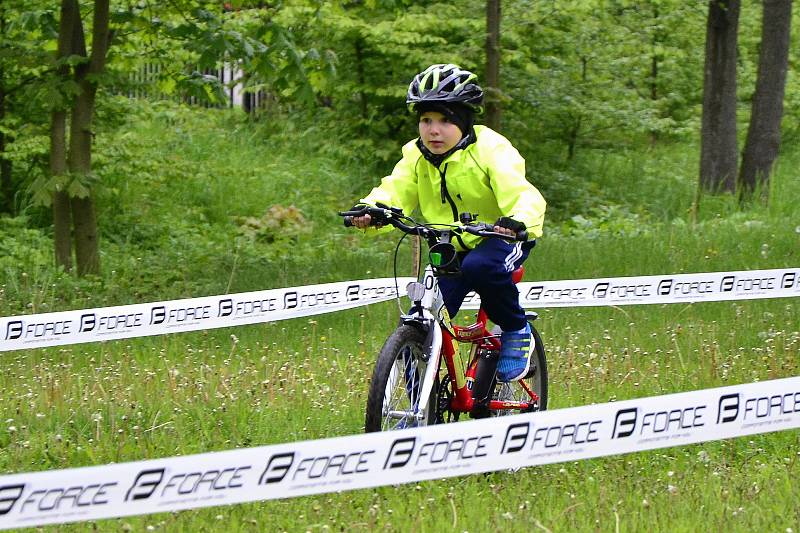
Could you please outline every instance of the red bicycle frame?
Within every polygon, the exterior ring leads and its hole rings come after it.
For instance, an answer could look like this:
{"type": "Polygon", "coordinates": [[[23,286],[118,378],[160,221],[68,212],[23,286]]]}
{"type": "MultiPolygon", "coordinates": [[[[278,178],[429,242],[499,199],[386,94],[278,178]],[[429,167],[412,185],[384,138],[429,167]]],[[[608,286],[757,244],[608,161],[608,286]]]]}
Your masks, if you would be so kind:
{"type": "MultiPolygon", "coordinates": [[[[452,325],[454,331],[452,333],[446,328],[442,327],[442,352],[453,389],[453,395],[450,406],[452,412],[471,412],[474,406],[472,391],[481,349],[499,351],[500,347],[500,342],[499,338],[487,330],[488,316],[482,307],[478,310],[476,322],[468,326],[460,326],[452,325]],[[463,373],[456,363],[456,355],[457,343],[472,343],[469,362],[466,369],[463,373]]],[[[490,400],[488,407],[492,410],[524,410],[539,402],[539,396],[522,380],[518,380],[517,384],[523,388],[529,397],[531,401],[510,401],[490,400]]],[[[516,284],[520,281],[525,270],[521,267],[513,272],[512,277],[516,284]]]]}

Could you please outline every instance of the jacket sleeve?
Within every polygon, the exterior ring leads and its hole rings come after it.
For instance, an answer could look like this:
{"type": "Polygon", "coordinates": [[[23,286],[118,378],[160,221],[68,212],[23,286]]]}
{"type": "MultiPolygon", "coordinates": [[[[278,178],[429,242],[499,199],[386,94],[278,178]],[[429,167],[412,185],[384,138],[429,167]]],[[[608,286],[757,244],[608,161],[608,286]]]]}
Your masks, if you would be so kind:
{"type": "Polygon", "coordinates": [[[481,155],[488,164],[486,170],[499,207],[502,214],[524,223],[531,238],[539,238],[542,234],[546,202],[541,193],[525,178],[525,161],[511,143],[499,134],[495,134],[495,139],[481,155]]]}
{"type": "Polygon", "coordinates": [[[395,166],[391,174],[383,178],[380,184],[374,188],[366,197],[362,198],[359,202],[375,206],[378,202],[388,206],[401,208],[405,214],[410,214],[418,205],[418,186],[415,168],[417,161],[421,155],[412,141],[403,147],[403,157],[395,166]]]}

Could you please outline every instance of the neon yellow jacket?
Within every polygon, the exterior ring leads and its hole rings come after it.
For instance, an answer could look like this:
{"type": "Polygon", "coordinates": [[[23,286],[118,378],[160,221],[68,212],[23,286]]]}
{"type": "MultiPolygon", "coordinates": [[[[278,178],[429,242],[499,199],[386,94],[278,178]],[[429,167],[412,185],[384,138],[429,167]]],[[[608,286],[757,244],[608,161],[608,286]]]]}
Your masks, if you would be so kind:
{"type": "MultiPolygon", "coordinates": [[[[501,216],[507,216],[526,224],[530,239],[541,237],[546,203],[542,195],[525,177],[525,160],[505,137],[485,126],[474,126],[477,140],[464,149],[458,150],[445,159],[438,169],[424,158],[414,139],[402,147],[403,156],[391,173],[360,202],[373,205],[380,202],[389,206],[402,208],[404,213],[411,214],[417,207],[428,223],[453,223],[461,212],[477,214],[477,221],[493,223],[501,216]],[[441,186],[444,173],[445,189],[441,186]],[[446,196],[453,200],[454,209],[446,196]]],[[[474,248],[482,238],[465,233],[460,237],[468,249],[474,248]]],[[[453,241],[457,248],[463,249],[458,242],[453,241]]]]}

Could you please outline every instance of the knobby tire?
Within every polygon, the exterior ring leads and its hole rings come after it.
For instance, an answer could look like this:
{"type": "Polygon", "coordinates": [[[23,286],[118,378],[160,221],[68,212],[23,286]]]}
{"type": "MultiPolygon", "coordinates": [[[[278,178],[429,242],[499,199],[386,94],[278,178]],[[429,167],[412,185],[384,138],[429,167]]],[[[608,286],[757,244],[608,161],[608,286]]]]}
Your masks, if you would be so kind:
{"type": "Polygon", "coordinates": [[[436,414],[437,386],[433,387],[428,404],[422,410],[423,417],[420,421],[412,418],[392,418],[387,415],[387,410],[402,411],[413,411],[414,402],[419,392],[426,365],[422,360],[425,347],[426,333],[419,328],[411,325],[402,325],[395,330],[386,341],[378,356],[369,389],[366,411],[365,432],[382,431],[435,424],[436,414]]]}

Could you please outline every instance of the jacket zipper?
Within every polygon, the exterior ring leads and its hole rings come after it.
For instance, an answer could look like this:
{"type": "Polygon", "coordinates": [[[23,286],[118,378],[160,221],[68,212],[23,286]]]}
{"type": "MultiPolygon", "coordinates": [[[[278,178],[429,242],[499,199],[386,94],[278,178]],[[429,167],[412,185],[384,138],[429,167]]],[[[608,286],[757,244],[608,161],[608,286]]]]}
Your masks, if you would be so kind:
{"type": "MultiPolygon", "coordinates": [[[[458,210],[454,201],[448,191],[446,181],[447,163],[445,163],[443,172],[437,168],[440,174],[441,182],[440,195],[441,193],[441,203],[443,204],[447,201],[451,208],[454,222],[459,222],[458,210]]],[[[467,250],[471,249],[463,242],[460,235],[454,235],[463,249],[467,250]]]]}

